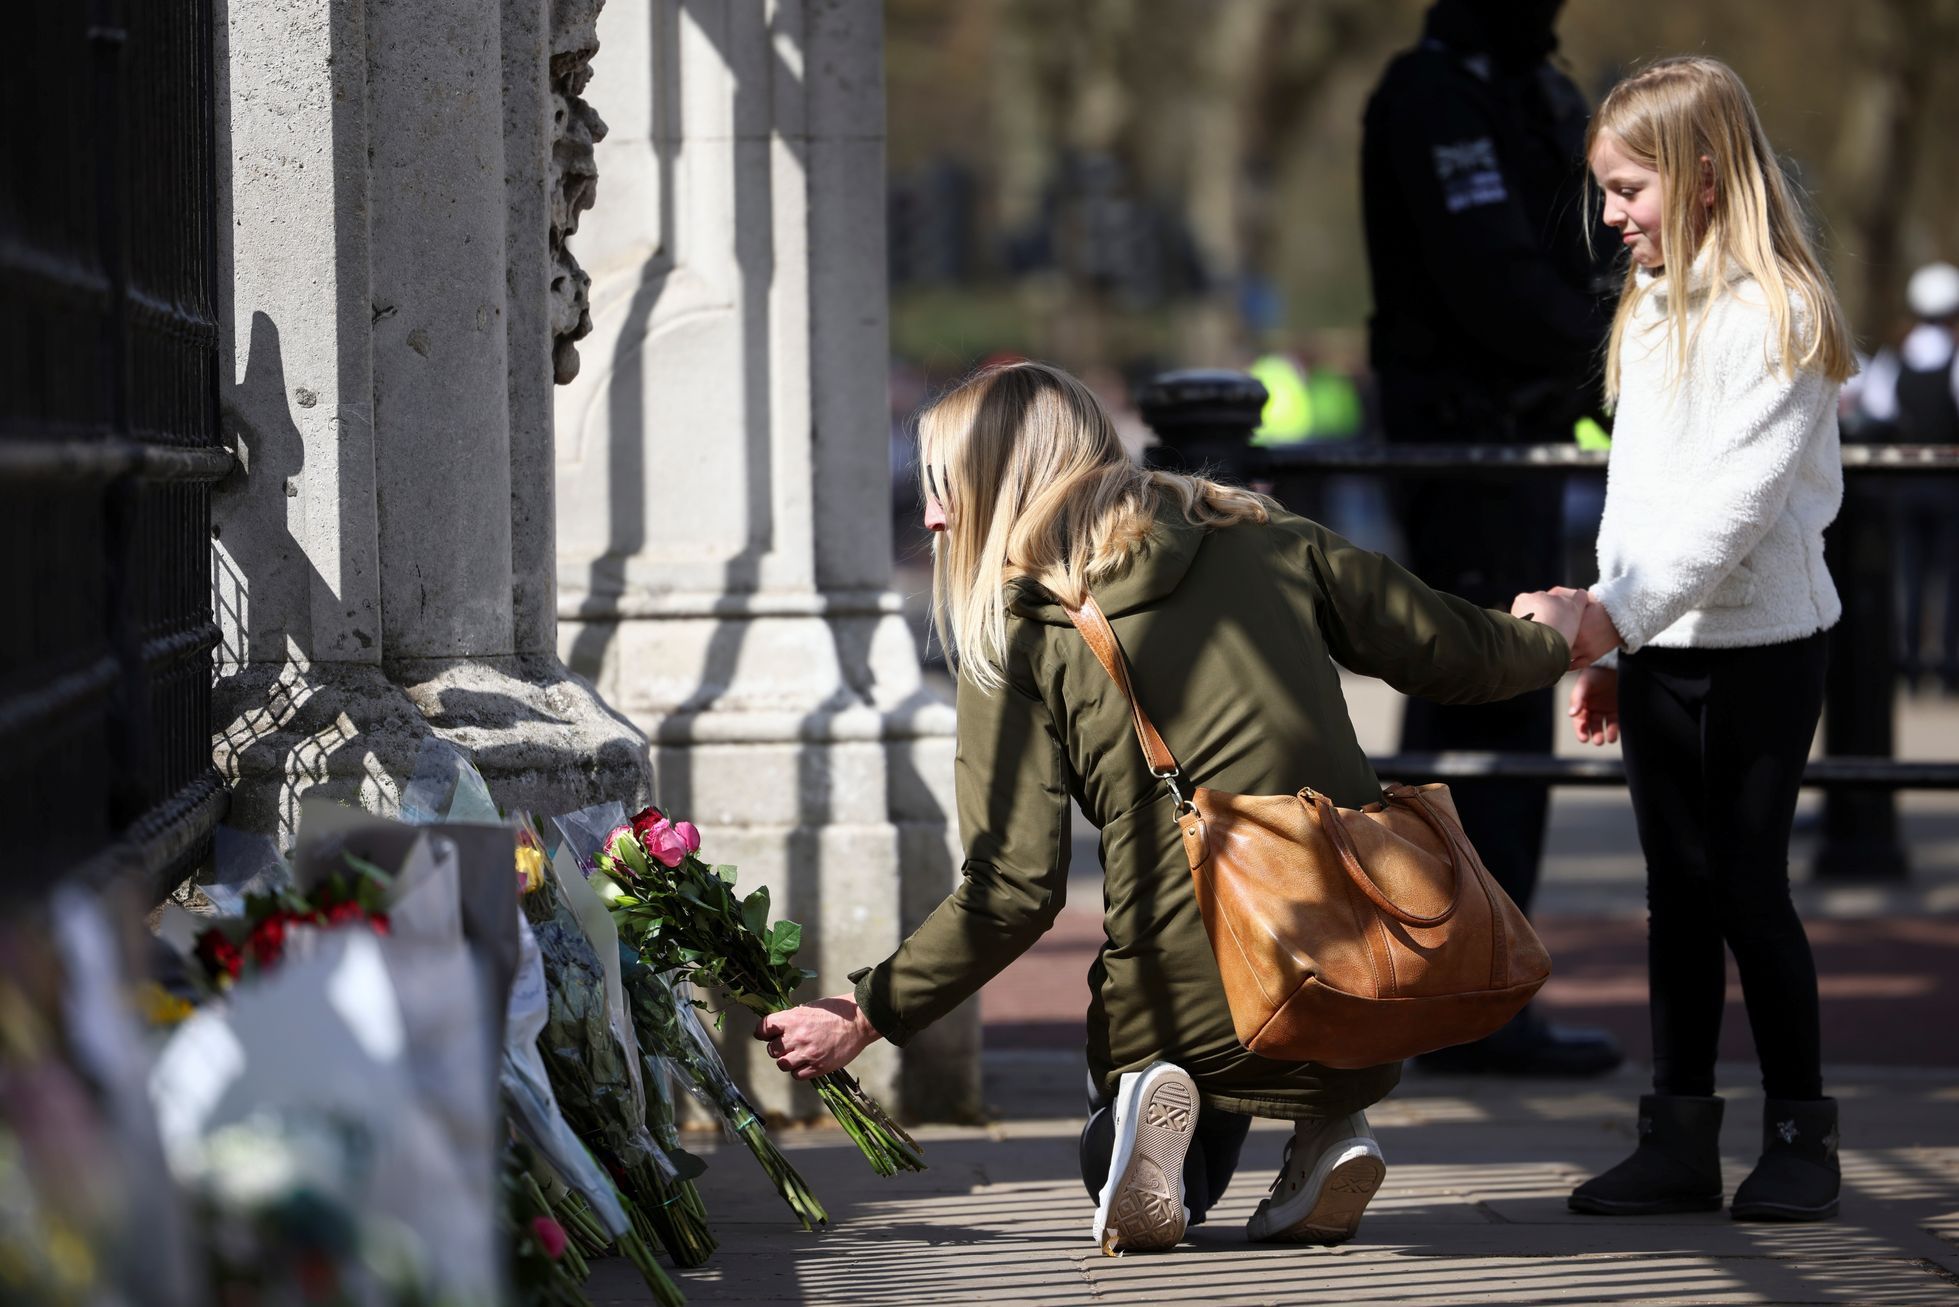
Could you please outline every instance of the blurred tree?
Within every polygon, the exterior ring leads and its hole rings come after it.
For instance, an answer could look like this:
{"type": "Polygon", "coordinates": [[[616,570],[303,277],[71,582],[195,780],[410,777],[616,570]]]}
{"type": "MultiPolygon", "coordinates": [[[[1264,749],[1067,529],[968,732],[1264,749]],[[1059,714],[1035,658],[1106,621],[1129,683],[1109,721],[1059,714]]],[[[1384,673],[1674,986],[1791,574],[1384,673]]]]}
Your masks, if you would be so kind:
{"type": "MultiPolygon", "coordinates": [[[[1022,325],[997,346],[1041,353],[1081,367],[1148,354],[1181,362],[1244,362],[1255,345],[1239,304],[1247,285],[1269,289],[1256,302],[1280,305],[1279,335],[1357,329],[1371,309],[1359,228],[1358,145],[1360,108],[1388,58],[1418,39],[1428,0],[887,0],[891,170],[909,179],[932,158],[955,158],[973,175],[971,272],[965,296],[931,292],[932,317],[971,311],[974,331],[935,328],[935,339],[968,339],[1009,319],[1022,325]]],[[[1959,79],[1938,77],[1959,42],[1959,0],[1726,0],[1650,0],[1639,7],[1570,0],[1560,22],[1564,66],[1594,100],[1631,67],[1668,53],[1701,51],[1732,62],[1755,94],[1770,134],[1810,199],[1835,276],[1867,341],[1891,329],[1904,273],[1933,256],[1959,258],[1959,137],[1932,128],[1959,113],[1959,79]]]]}
{"type": "Polygon", "coordinates": [[[1933,92],[1935,74],[1948,67],[1959,38],[1959,0],[1870,0],[1860,7],[1833,170],[1842,201],[1849,246],[1858,253],[1857,276],[1838,275],[1848,310],[1867,338],[1885,335],[1903,312],[1903,288],[1915,262],[1905,249],[1916,172],[1934,123],[1933,92]]]}

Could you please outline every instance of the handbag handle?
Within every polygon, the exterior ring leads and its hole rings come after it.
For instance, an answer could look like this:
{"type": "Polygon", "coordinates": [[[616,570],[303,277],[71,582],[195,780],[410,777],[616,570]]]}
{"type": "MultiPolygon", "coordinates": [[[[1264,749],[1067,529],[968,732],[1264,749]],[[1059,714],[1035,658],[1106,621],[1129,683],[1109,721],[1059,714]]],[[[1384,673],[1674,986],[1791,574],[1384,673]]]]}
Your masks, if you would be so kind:
{"type": "Polygon", "coordinates": [[[1309,789],[1301,792],[1302,804],[1310,796],[1310,808],[1316,812],[1321,828],[1337,852],[1348,876],[1375,907],[1407,926],[1421,928],[1437,926],[1447,922],[1456,912],[1459,906],[1463,879],[1458,851],[1455,840],[1421,798],[1416,795],[1407,805],[1435,830],[1447,850],[1454,886],[1449,904],[1437,914],[1426,916],[1408,911],[1393,903],[1373,881],[1361,865],[1350,834],[1335,812],[1333,802],[1325,795],[1309,789]]]}
{"type": "Polygon", "coordinates": [[[1177,762],[1137,699],[1130,680],[1127,661],[1108,619],[1091,595],[1086,597],[1080,608],[1063,608],[1067,615],[1129,704],[1136,736],[1153,776],[1167,778],[1180,774],[1177,762]]]}
{"type": "MultiPolygon", "coordinates": [[[[1181,769],[1135,695],[1126,660],[1113,628],[1091,594],[1080,607],[1063,609],[1128,702],[1135,734],[1153,776],[1164,780],[1176,802],[1179,814],[1195,808],[1176,785],[1181,769]]],[[[1414,796],[1410,805],[1438,833],[1448,851],[1455,886],[1450,903],[1439,914],[1425,916],[1404,910],[1389,900],[1362,868],[1348,832],[1332,811],[1333,805],[1328,797],[1310,789],[1301,792],[1302,801],[1310,794],[1326,833],[1351,880],[1377,908],[1407,926],[1422,928],[1445,924],[1455,913],[1460,901],[1462,875],[1456,842],[1419,796],[1414,796]]]]}

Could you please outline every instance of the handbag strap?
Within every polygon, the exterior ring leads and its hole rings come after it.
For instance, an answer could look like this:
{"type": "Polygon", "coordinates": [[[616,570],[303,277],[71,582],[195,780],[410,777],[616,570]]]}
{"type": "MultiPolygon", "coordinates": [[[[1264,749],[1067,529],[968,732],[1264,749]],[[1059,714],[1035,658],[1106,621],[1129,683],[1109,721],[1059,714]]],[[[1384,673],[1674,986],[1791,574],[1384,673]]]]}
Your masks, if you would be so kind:
{"type": "Polygon", "coordinates": [[[1191,806],[1176,782],[1180,775],[1179,765],[1141,705],[1134,691],[1126,658],[1109,620],[1090,594],[1079,608],[1063,608],[1068,617],[1129,704],[1135,734],[1152,775],[1168,786],[1180,814],[1191,806]]]}

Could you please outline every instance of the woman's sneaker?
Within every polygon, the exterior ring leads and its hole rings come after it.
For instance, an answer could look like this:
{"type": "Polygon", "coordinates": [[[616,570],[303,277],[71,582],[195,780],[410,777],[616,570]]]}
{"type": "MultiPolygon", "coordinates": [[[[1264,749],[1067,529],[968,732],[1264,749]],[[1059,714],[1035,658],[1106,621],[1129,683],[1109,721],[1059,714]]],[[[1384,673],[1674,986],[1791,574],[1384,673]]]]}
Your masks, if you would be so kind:
{"type": "Polygon", "coordinates": [[[1381,1186],[1385,1173],[1383,1154],[1362,1112],[1347,1117],[1296,1121],[1293,1137],[1287,1142],[1279,1174],[1246,1227],[1252,1241],[1292,1241],[1325,1244],[1341,1243],[1354,1236],[1368,1203],[1381,1186]]]}
{"type": "Polygon", "coordinates": [[[1193,1139],[1198,1111],[1198,1097],[1193,1077],[1177,1066],[1160,1060],[1142,1071],[1122,1074],[1113,1106],[1114,1145],[1110,1169],[1100,1194],[1092,1234],[1106,1255],[1171,1248],[1182,1238],[1189,1218],[1183,1190],[1183,1163],[1193,1139]]]}

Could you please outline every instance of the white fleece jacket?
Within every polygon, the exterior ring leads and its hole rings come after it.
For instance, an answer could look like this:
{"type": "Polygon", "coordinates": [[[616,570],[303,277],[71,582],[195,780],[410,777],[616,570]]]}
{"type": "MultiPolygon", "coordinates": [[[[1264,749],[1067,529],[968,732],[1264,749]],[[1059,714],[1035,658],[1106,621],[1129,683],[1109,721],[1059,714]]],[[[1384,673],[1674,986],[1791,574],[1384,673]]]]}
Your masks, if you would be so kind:
{"type": "Polygon", "coordinates": [[[1773,325],[1762,288],[1731,263],[1727,293],[1710,297],[1705,256],[1690,272],[1686,287],[1700,324],[1679,383],[1665,297],[1682,289],[1641,270],[1637,283],[1645,289],[1622,343],[1620,394],[1609,461],[1606,502],[1598,544],[1600,579],[1592,589],[1623,637],[1625,647],[1743,647],[1786,642],[1831,627],[1842,608],[1824,561],[1822,535],[1842,502],[1842,471],[1836,408],[1838,387],[1813,368],[1785,377],[1769,345],[1773,325]]]}

